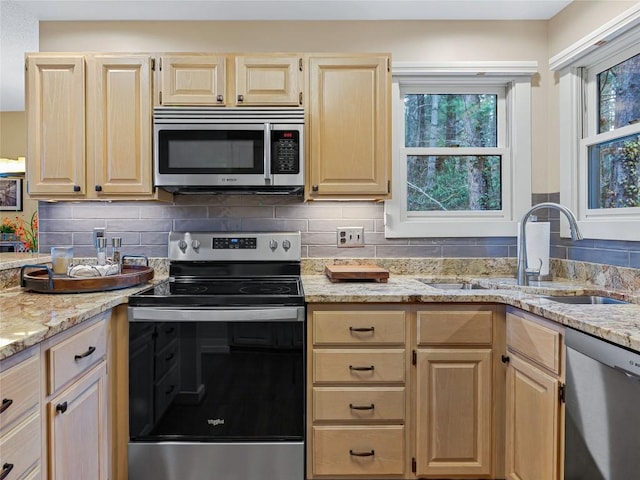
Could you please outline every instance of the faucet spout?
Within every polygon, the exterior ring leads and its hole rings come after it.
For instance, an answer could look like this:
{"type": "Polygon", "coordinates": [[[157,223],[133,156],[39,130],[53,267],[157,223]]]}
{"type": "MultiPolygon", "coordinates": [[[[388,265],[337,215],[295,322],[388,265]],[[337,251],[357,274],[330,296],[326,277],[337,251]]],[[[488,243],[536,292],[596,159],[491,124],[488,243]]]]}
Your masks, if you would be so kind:
{"type": "Polygon", "coordinates": [[[568,208],[556,203],[550,202],[543,202],[532,207],[524,214],[520,222],[519,231],[517,266],[517,284],[524,286],[528,285],[528,279],[526,271],[526,260],[527,256],[526,245],[526,224],[534,212],[545,208],[559,211],[565,215],[569,223],[572,240],[582,240],[583,238],[578,225],[577,220],[573,212],[568,208]]]}

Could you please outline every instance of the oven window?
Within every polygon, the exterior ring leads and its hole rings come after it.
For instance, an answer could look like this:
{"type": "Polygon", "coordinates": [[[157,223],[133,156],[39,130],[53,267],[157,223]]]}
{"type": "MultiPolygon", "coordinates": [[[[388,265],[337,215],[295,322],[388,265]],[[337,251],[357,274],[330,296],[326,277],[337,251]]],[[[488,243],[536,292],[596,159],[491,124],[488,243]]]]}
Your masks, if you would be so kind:
{"type": "Polygon", "coordinates": [[[264,170],[264,134],[262,130],[160,130],[159,135],[159,173],[220,173],[261,174],[264,170]]]}
{"type": "Polygon", "coordinates": [[[298,441],[303,438],[304,422],[304,337],[303,322],[132,322],[130,327],[130,441],[159,441],[163,440],[213,442],[246,441],[266,442],[281,441],[298,441]]]}

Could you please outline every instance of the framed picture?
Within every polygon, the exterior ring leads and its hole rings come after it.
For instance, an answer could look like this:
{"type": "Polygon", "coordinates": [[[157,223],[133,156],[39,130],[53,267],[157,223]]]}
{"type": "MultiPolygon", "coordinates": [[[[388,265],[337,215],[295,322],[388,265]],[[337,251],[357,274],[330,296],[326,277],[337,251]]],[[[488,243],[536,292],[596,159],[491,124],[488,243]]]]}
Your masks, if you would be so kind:
{"type": "Polygon", "coordinates": [[[22,203],[22,179],[16,178],[0,178],[0,211],[22,211],[23,208],[22,203]]]}

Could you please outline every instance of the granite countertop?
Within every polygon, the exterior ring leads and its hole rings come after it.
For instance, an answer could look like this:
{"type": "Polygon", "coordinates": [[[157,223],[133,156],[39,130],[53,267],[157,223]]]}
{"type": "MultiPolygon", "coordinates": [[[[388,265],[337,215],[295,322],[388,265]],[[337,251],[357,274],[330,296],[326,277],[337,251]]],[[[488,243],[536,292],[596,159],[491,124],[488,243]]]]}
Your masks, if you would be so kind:
{"type": "MultiPolygon", "coordinates": [[[[432,281],[450,281],[479,284],[487,289],[445,290],[426,285],[415,275],[392,275],[387,283],[365,282],[351,282],[331,283],[323,274],[302,275],[305,298],[308,303],[338,303],[342,302],[387,303],[494,303],[510,305],[640,352],[640,295],[622,291],[610,291],[567,281],[542,282],[526,287],[516,286],[514,278],[470,277],[428,278],[432,281]],[[552,294],[575,295],[607,295],[629,300],[631,304],[579,305],[559,303],[543,297],[552,294]]],[[[0,294],[0,360],[23,350],[111,308],[127,302],[129,296],[166,279],[167,270],[157,270],[154,279],[149,283],[125,289],[103,292],[75,294],[44,294],[27,292],[19,287],[4,289],[0,294]]]]}

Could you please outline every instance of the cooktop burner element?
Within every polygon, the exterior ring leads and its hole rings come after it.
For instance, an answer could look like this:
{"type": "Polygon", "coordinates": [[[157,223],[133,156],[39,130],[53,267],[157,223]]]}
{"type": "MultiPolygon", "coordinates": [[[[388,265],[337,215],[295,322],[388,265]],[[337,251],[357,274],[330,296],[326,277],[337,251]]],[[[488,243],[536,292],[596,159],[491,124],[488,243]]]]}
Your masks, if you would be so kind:
{"type": "Polygon", "coordinates": [[[158,306],[179,308],[272,305],[305,305],[300,276],[300,232],[256,233],[171,232],[169,239],[169,280],[131,297],[130,302],[133,306],[158,306]]]}

